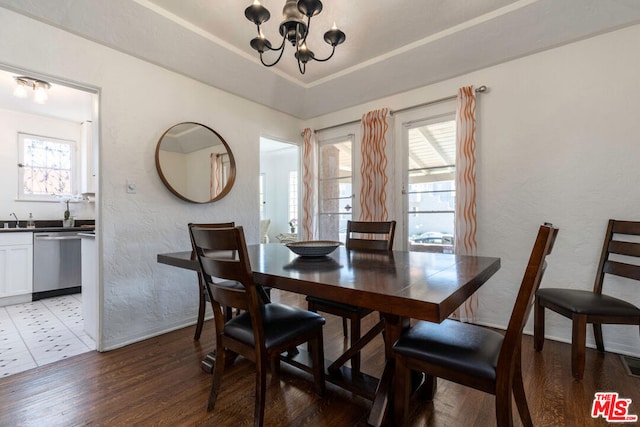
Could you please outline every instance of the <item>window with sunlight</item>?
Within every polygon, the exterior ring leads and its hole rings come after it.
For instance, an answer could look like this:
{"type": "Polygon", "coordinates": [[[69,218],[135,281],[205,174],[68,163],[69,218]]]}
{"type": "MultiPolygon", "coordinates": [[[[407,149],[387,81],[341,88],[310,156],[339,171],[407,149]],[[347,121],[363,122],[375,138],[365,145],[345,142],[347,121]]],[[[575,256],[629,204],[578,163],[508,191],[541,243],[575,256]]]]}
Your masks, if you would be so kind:
{"type": "Polygon", "coordinates": [[[456,131],[455,116],[446,117],[422,123],[408,129],[408,182],[407,201],[408,233],[410,249],[416,251],[448,252],[452,250],[454,241],[456,148],[456,131]]]}
{"type": "Polygon", "coordinates": [[[297,228],[298,222],[298,171],[289,171],[289,180],[288,203],[288,215],[290,227],[297,228]]]}
{"type": "Polygon", "coordinates": [[[19,156],[19,173],[18,198],[29,200],[55,200],[55,196],[69,196],[75,193],[74,182],[74,177],[76,142],[72,141],[19,133],[18,138],[19,156]]]}
{"type": "Polygon", "coordinates": [[[319,142],[319,158],[318,179],[319,187],[318,191],[319,197],[319,238],[325,240],[332,240],[345,241],[347,223],[352,217],[353,190],[352,185],[352,136],[345,137],[319,142]]]}

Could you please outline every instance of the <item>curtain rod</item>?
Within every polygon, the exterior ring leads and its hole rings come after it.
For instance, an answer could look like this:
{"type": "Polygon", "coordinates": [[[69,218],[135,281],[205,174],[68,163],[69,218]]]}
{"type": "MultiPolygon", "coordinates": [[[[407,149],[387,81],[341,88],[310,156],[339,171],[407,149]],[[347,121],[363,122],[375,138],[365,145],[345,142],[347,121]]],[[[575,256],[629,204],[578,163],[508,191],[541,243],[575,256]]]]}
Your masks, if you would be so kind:
{"type": "MultiPolygon", "coordinates": [[[[411,106],[396,110],[390,110],[389,114],[392,115],[406,111],[430,105],[455,99],[457,98],[457,94],[452,96],[446,97],[411,106]]],[[[322,128],[314,130],[315,133],[343,126],[358,123],[362,121],[360,119],[355,120],[322,128]]],[[[487,91],[487,86],[483,85],[475,89],[475,93],[483,93],[487,91]]]]}

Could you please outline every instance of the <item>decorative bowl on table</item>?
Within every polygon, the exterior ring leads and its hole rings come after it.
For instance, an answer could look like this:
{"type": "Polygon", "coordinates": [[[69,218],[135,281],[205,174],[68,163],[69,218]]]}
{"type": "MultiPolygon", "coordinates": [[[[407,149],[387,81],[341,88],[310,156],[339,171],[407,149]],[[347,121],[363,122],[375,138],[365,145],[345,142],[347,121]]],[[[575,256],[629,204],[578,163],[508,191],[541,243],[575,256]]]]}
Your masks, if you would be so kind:
{"type": "Polygon", "coordinates": [[[287,243],[286,245],[291,251],[300,256],[305,257],[320,257],[328,255],[341,245],[342,245],[342,242],[322,240],[317,240],[313,241],[303,241],[287,243]]]}

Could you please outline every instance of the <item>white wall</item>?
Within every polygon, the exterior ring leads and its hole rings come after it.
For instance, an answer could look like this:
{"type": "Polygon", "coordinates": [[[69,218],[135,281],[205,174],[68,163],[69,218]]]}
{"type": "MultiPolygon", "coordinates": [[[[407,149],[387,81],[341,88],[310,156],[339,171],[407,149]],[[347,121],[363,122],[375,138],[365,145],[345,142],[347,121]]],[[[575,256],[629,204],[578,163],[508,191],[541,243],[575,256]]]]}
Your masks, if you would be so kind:
{"type": "Polygon", "coordinates": [[[97,209],[98,232],[97,237],[102,287],[102,338],[98,348],[110,349],[194,322],[197,312],[197,287],[195,273],[156,263],[157,253],[190,249],[186,226],[188,222],[234,221],[245,227],[248,243],[258,241],[258,198],[259,140],[261,133],[292,141],[299,140],[302,127],[299,120],[240,98],[14,13],[0,7],[0,26],[5,34],[12,34],[0,40],[0,57],[6,64],[100,88],[100,170],[97,209]],[[200,122],[216,130],[224,137],[234,154],[237,166],[236,182],[229,195],[217,203],[200,205],[183,202],[165,189],[155,170],[154,153],[157,141],[167,128],[184,121],[200,122]],[[126,194],[126,179],[133,179],[137,185],[137,194],[126,194]]]}
{"type": "MultiPolygon", "coordinates": [[[[640,147],[637,124],[640,113],[640,57],[636,55],[640,33],[640,26],[635,26],[482,70],[434,85],[382,99],[311,120],[304,125],[318,128],[357,119],[365,112],[382,107],[397,109],[456,94],[458,86],[487,85],[490,92],[479,95],[477,105],[478,251],[480,255],[501,256],[502,268],[480,291],[479,322],[505,328],[539,224],[548,221],[559,227],[559,235],[542,285],[591,289],[608,218],[640,220],[640,147]]],[[[640,340],[637,326],[604,326],[606,349],[625,353],[640,355],[640,340]]],[[[571,322],[555,314],[547,313],[547,336],[564,341],[570,341],[571,322]]],[[[605,285],[606,290],[640,306],[638,286],[605,285]]],[[[400,194],[400,181],[396,180],[395,194],[400,194]]],[[[588,343],[594,345],[590,329],[588,343]]],[[[525,330],[532,332],[531,321],[525,330]]]]}
{"type": "MultiPolygon", "coordinates": [[[[0,189],[0,220],[14,220],[9,216],[13,211],[20,221],[26,221],[31,212],[35,220],[62,220],[66,207],[62,204],[54,202],[17,201],[18,165],[18,148],[17,133],[26,133],[76,141],[76,153],[78,162],[77,175],[78,184],[77,188],[80,192],[80,164],[81,124],[69,121],[56,119],[13,111],[0,109],[0,180],[1,184],[0,189]]],[[[70,208],[71,214],[77,219],[94,219],[93,203],[71,203],[70,208]]]]}

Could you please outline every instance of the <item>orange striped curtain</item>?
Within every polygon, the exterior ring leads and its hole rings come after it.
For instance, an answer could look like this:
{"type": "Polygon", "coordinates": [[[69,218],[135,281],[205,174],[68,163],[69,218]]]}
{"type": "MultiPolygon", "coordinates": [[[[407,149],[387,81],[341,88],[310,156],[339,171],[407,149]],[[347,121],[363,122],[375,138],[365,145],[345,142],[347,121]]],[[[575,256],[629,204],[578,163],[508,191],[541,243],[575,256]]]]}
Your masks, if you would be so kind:
{"type": "MultiPolygon", "coordinates": [[[[459,88],[457,99],[456,122],[457,131],[456,178],[455,234],[455,253],[461,255],[476,255],[477,244],[476,239],[476,173],[475,169],[476,159],[476,142],[475,138],[476,122],[475,116],[476,102],[473,86],[459,88]]],[[[458,310],[458,317],[464,321],[475,321],[477,314],[478,300],[475,294],[465,302],[463,307],[458,310]]]]}
{"type": "Polygon", "coordinates": [[[211,153],[210,156],[210,199],[215,198],[222,190],[222,158],[214,153],[211,153]]]}
{"type": "Polygon", "coordinates": [[[310,128],[306,128],[303,133],[304,140],[303,143],[303,156],[302,203],[302,214],[300,219],[299,240],[313,240],[317,234],[316,230],[317,182],[316,163],[317,165],[317,146],[314,134],[310,128]]]}
{"type": "Polygon", "coordinates": [[[386,150],[387,140],[386,136],[389,126],[387,122],[388,108],[379,109],[364,114],[361,121],[362,127],[362,133],[361,152],[362,156],[361,169],[362,182],[360,200],[360,221],[388,221],[387,198],[387,186],[389,179],[387,173],[388,160],[386,150]]]}

